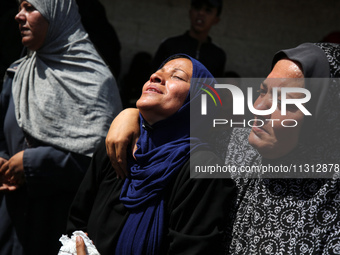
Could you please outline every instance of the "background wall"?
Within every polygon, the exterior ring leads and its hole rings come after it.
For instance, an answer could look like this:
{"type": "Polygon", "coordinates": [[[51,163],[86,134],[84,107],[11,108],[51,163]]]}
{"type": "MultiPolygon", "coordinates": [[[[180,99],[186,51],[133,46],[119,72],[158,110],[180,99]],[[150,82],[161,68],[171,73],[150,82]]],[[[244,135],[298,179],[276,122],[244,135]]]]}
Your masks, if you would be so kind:
{"type": "MultiPolygon", "coordinates": [[[[226,70],[234,70],[244,77],[264,77],[269,71],[273,54],[280,49],[293,47],[304,42],[316,42],[321,40],[324,36],[333,31],[340,30],[340,0],[287,0],[283,1],[275,0],[239,0],[235,1],[225,0],[220,23],[213,27],[211,34],[213,41],[225,50],[228,56],[226,70]]],[[[189,27],[188,11],[190,4],[190,0],[107,0],[99,0],[106,8],[107,15],[111,23],[115,28],[122,45],[121,55],[122,59],[122,74],[126,73],[133,55],[139,51],[147,51],[153,55],[164,38],[184,33],[189,27]]]]}

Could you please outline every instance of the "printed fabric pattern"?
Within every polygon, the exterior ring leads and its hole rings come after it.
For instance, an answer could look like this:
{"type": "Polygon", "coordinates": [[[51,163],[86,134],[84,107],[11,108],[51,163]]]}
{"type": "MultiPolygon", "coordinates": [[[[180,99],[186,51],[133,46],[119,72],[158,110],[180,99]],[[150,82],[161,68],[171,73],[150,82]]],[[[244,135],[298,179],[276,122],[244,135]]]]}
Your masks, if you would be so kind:
{"type": "MultiPolygon", "coordinates": [[[[333,178],[327,179],[314,178],[298,179],[284,179],[242,178],[235,173],[233,177],[238,188],[237,206],[235,210],[235,219],[232,234],[232,240],[229,252],[233,254],[339,254],[340,250],[340,185],[338,175],[334,174],[333,178]]],[[[340,88],[339,84],[340,64],[340,46],[335,44],[315,44],[326,54],[329,64],[331,79],[319,118],[315,120],[313,132],[313,143],[307,145],[302,143],[292,152],[282,158],[271,163],[277,164],[307,162],[314,163],[340,162],[340,88]]],[[[248,143],[249,129],[235,129],[231,136],[226,159],[226,164],[241,166],[242,165],[258,165],[262,163],[268,163],[248,143]]]]}

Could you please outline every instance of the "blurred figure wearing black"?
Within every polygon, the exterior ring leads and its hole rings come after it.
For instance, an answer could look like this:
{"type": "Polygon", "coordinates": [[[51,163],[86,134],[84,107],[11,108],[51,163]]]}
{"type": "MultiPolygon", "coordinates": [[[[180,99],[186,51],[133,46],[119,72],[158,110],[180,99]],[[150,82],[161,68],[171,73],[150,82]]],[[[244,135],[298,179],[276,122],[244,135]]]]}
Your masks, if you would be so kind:
{"type": "Polygon", "coordinates": [[[16,60],[19,59],[21,52],[23,48],[21,42],[21,38],[20,33],[18,30],[18,25],[14,18],[17,13],[18,9],[18,3],[14,0],[2,0],[1,8],[0,25],[0,34],[2,35],[0,38],[0,92],[2,89],[3,79],[7,68],[16,60]]]}
{"type": "Polygon", "coordinates": [[[97,0],[76,0],[78,5],[82,23],[86,31],[87,31],[92,42],[95,46],[98,52],[109,67],[111,71],[117,80],[120,74],[121,66],[121,60],[120,55],[121,45],[117,35],[113,27],[109,22],[107,18],[104,6],[97,0]]]}
{"type": "Polygon", "coordinates": [[[128,73],[124,76],[121,82],[121,97],[124,108],[136,107],[136,102],[140,97],[142,92],[142,88],[146,80],[150,77],[151,73],[151,69],[152,55],[147,52],[139,52],[134,55],[128,73]]]}
{"type": "Polygon", "coordinates": [[[219,47],[213,43],[211,38],[209,35],[210,29],[219,22],[222,9],[222,0],[191,0],[191,7],[189,11],[189,16],[191,24],[189,30],[183,34],[178,36],[169,38],[162,42],[155,55],[153,62],[153,70],[156,70],[166,58],[174,54],[180,53],[184,53],[198,60],[207,67],[214,77],[223,77],[224,70],[226,62],[226,53],[219,47]]]}

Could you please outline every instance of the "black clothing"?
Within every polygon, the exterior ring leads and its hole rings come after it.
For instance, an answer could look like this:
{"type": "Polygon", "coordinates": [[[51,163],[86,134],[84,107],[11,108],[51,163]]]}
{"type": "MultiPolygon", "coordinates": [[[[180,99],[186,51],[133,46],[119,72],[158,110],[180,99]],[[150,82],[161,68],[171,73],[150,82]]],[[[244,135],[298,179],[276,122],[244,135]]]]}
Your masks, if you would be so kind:
{"type": "Polygon", "coordinates": [[[191,37],[188,31],[182,35],[166,39],[159,47],[155,55],[153,62],[153,68],[156,70],[163,62],[166,59],[172,55],[182,53],[184,53],[200,61],[211,73],[215,77],[223,77],[224,70],[226,62],[226,53],[219,47],[212,43],[212,40],[209,36],[207,42],[200,44],[199,41],[191,37]]]}
{"type": "Polygon", "coordinates": [[[19,127],[15,117],[14,108],[14,104],[12,96],[12,82],[14,75],[14,71],[16,66],[12,66],[7,72],[7,77],[5,80],[3,90],[0,96],[0,157],[8,159],[20,151],[25,150],[23,160],[26,182],[27,183],[17,190],[5,194],[2,199],[0,197],[0,254],[30,255],[49,254],[57,254],[61,244],[58,240],[65,229],[69,207],[80,183],[89,164],[90,158],[86,156],[62,150],[37,141],[31,137],[25,137],[23,130],[19,127]]]}
{"type": "MultiPolygon", "coordinates": [[[[164,234],[161,254],[192,254],[224,254],[226,250],[225,232],[230,222],[228,218],[228,210],[230,209],[234,188],[233,180],[227,179],[190,179],[190,162],[187,162],[167,189],[165,209],[166,215],[164,222],[164,234]]],[[[94,155],[92,162],[79,189],[71,208],[68,226],[68,235],[77,229],[87,232],[102,255],[114,254],[116,244],[129,213],[119,199],[122,186],[124,181],[118,179],[107,155],[104,143],[102,143],[94,155]]],[[[197,165],[210,163],[214,165],[219,160],[211,151],[199,151],[192,155],[191,160],[197,165]]]]}
{"type": "Polygon", "coordinates": [[[110,23],[107,18],[106,12],[104,6],[97,0],[76,0],[81,18],[82,23],[96,49],[105,62],[109,67],[116,79],[119,77],[121,68],[121,56],[120,58],[121,45],[117,34],[114,28],[110,23]]]}

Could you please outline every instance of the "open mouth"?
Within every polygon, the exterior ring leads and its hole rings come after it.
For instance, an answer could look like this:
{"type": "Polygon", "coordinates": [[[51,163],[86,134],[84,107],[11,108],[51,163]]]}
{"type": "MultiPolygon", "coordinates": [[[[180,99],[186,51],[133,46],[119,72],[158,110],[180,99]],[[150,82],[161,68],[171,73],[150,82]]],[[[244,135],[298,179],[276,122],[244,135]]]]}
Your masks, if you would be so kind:
{"type": "Polygon", "coordinates": [[[255,133],[264,132],[268,133],[263,129],[264,128],[254,126],[253,125],[252,129],[255,133]]]}
{"type": "Polygon", "coordinates": [[[203,20],[201,19],[197,19],[196,22],[196,24],[201,25],[203,24],[203,20]]]}
{"type": "Polygon", "coordinates": [[[146,89],[146,91],[151,92],[158,93],[159,94],[163,94],[161,91],[156,88],[152,87],[150,87],[146,89]]]}
{"type": "Polygon", "coordinates": [[[262,127],[266,124],[265,123],[264,121],[259,121],[257,118],[254,123],[252,125],[252,130],[256,133],[263,133],[261,132],[269,133],[262,127]]]}
{"type": "Polygon", "coordinates": [[[26,33],[30,30],[27,28],[22,27],[21,29],[20,27],[20,31],[21,35],[23,35],[28,34],[26,33]]]}

